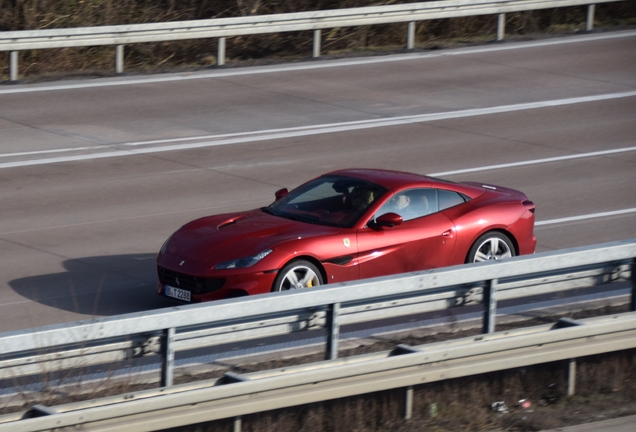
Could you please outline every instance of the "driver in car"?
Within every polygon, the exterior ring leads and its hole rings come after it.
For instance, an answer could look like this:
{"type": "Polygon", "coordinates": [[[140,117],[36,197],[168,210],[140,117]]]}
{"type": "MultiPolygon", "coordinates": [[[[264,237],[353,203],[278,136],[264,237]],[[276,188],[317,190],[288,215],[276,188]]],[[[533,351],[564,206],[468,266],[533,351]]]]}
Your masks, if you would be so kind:
{"type": "Polygon", "coordinates": [[[365,208],[369,206],[374,200],[374,194],[372,190],[364,189],[366,188],[356,187],[353,191],[351,197],[352,208],[355,210],[360,210],[365,208]]]}

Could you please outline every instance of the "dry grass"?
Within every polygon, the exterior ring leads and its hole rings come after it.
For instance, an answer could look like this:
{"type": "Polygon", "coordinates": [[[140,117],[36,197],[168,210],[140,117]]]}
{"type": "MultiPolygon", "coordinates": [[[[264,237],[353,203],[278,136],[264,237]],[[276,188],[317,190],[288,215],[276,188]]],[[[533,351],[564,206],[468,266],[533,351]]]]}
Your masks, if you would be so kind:
{"type": "MultiPolygon", "coordinates": [[[[213,2],[206,0],[63,0],[59,1],[37,0],[0,0],[0,31],[159,22],[320,10],[398,3],[393,1],[379,3],[360,0],[284,0],[273,2],[258,0],[218,0],[213,2]]],[[[32,79],[59,79],[71,73],[73,77],[114,75],[114,47],[90,47],[19,52],[20,75],[32,79]]],[[[128,45],[125,51],[125,71],[130,72],[192,70],[214,66],[216,62],[216,40],[191,40],[178,42],[128,45]]],[[[231,66],[263,62],[307,60],[312,54],[312,32],[291,33],[234,37],[227,40],[227,64],[231,66]]],[[[402,50],[406,42],[406,23],[348,28],[336,28],[323,32],[322,52],[326,56],[339,56],[364,53],[378,54],[402,50]]],[[[496,16],[484,16],[419,22],[416,28],[417,49],[432,49],[450,45],[482,43],[494,39],[496,31],[496,16]]],[[[526,37],[533,35],[551,33],[571,33],[585,29],[586,7],[575,7],[511,14],[507,14],[506,37],[526,37]]],[[[596,5],[596,26],[621,26],[634,24],[636,20],[636,5],[633,1],[596,5]]],[[[8,53],[0,53],[0,79],[8,77],[8,53]]]]}

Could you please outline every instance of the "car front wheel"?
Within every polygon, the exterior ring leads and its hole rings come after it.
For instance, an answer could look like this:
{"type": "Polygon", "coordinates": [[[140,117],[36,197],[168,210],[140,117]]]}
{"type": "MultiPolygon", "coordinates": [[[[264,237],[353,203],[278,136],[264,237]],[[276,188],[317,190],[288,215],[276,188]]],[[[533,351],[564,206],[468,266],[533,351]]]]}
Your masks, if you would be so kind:
{"type": "Polygon", "coordinates": [[[321,273],[314,264],[304,260],[297,260],[285,265],[279,272],[275,280],[272,290],[274,292],[315,287],[323,284],[321,273]]]}
{"type": "Polygon", "coordinates": [[[497,232],[491,232],[485,234],[478,238],[471,248],[468,255],[466,262],[470,263],[497,260],[508,258],[515,256],[515,249],[510,239],[504,234],[497,232]]]}

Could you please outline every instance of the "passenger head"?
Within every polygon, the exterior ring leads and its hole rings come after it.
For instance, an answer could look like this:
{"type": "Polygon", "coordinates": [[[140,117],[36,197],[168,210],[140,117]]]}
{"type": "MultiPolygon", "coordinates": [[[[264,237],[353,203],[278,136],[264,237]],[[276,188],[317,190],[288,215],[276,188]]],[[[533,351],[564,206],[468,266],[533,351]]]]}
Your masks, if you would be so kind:
{"type": "Polygon", "coordinates": [[[390,199],[392,200],[391,201],[396,210],[401,210],[407,207],[410,203],[410,199],[407,195],[403,194],[399,194],[390,199]]]}

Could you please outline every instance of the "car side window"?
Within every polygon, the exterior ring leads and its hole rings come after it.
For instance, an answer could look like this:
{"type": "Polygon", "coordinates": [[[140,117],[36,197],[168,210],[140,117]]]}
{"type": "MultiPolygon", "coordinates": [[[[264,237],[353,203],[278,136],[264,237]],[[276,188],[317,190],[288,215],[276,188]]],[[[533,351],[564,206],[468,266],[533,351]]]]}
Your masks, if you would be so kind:
{"type": "Polygon", "coordinates": [[[406,221],[424,216],[438,211],[438,205],[437,190],[429,188],[417,188],[399,192],[393,195],[378,211],[375,216],[375,218],[387,213],[395,213],[401,216],[406,221]]]}
{"type": "Polygon", "coordinates": [[[439,201],[439,209],[440,211],[466,202],[466,199],[461,194],[451,191],[439,189],[438,191],[439,201]]]}

